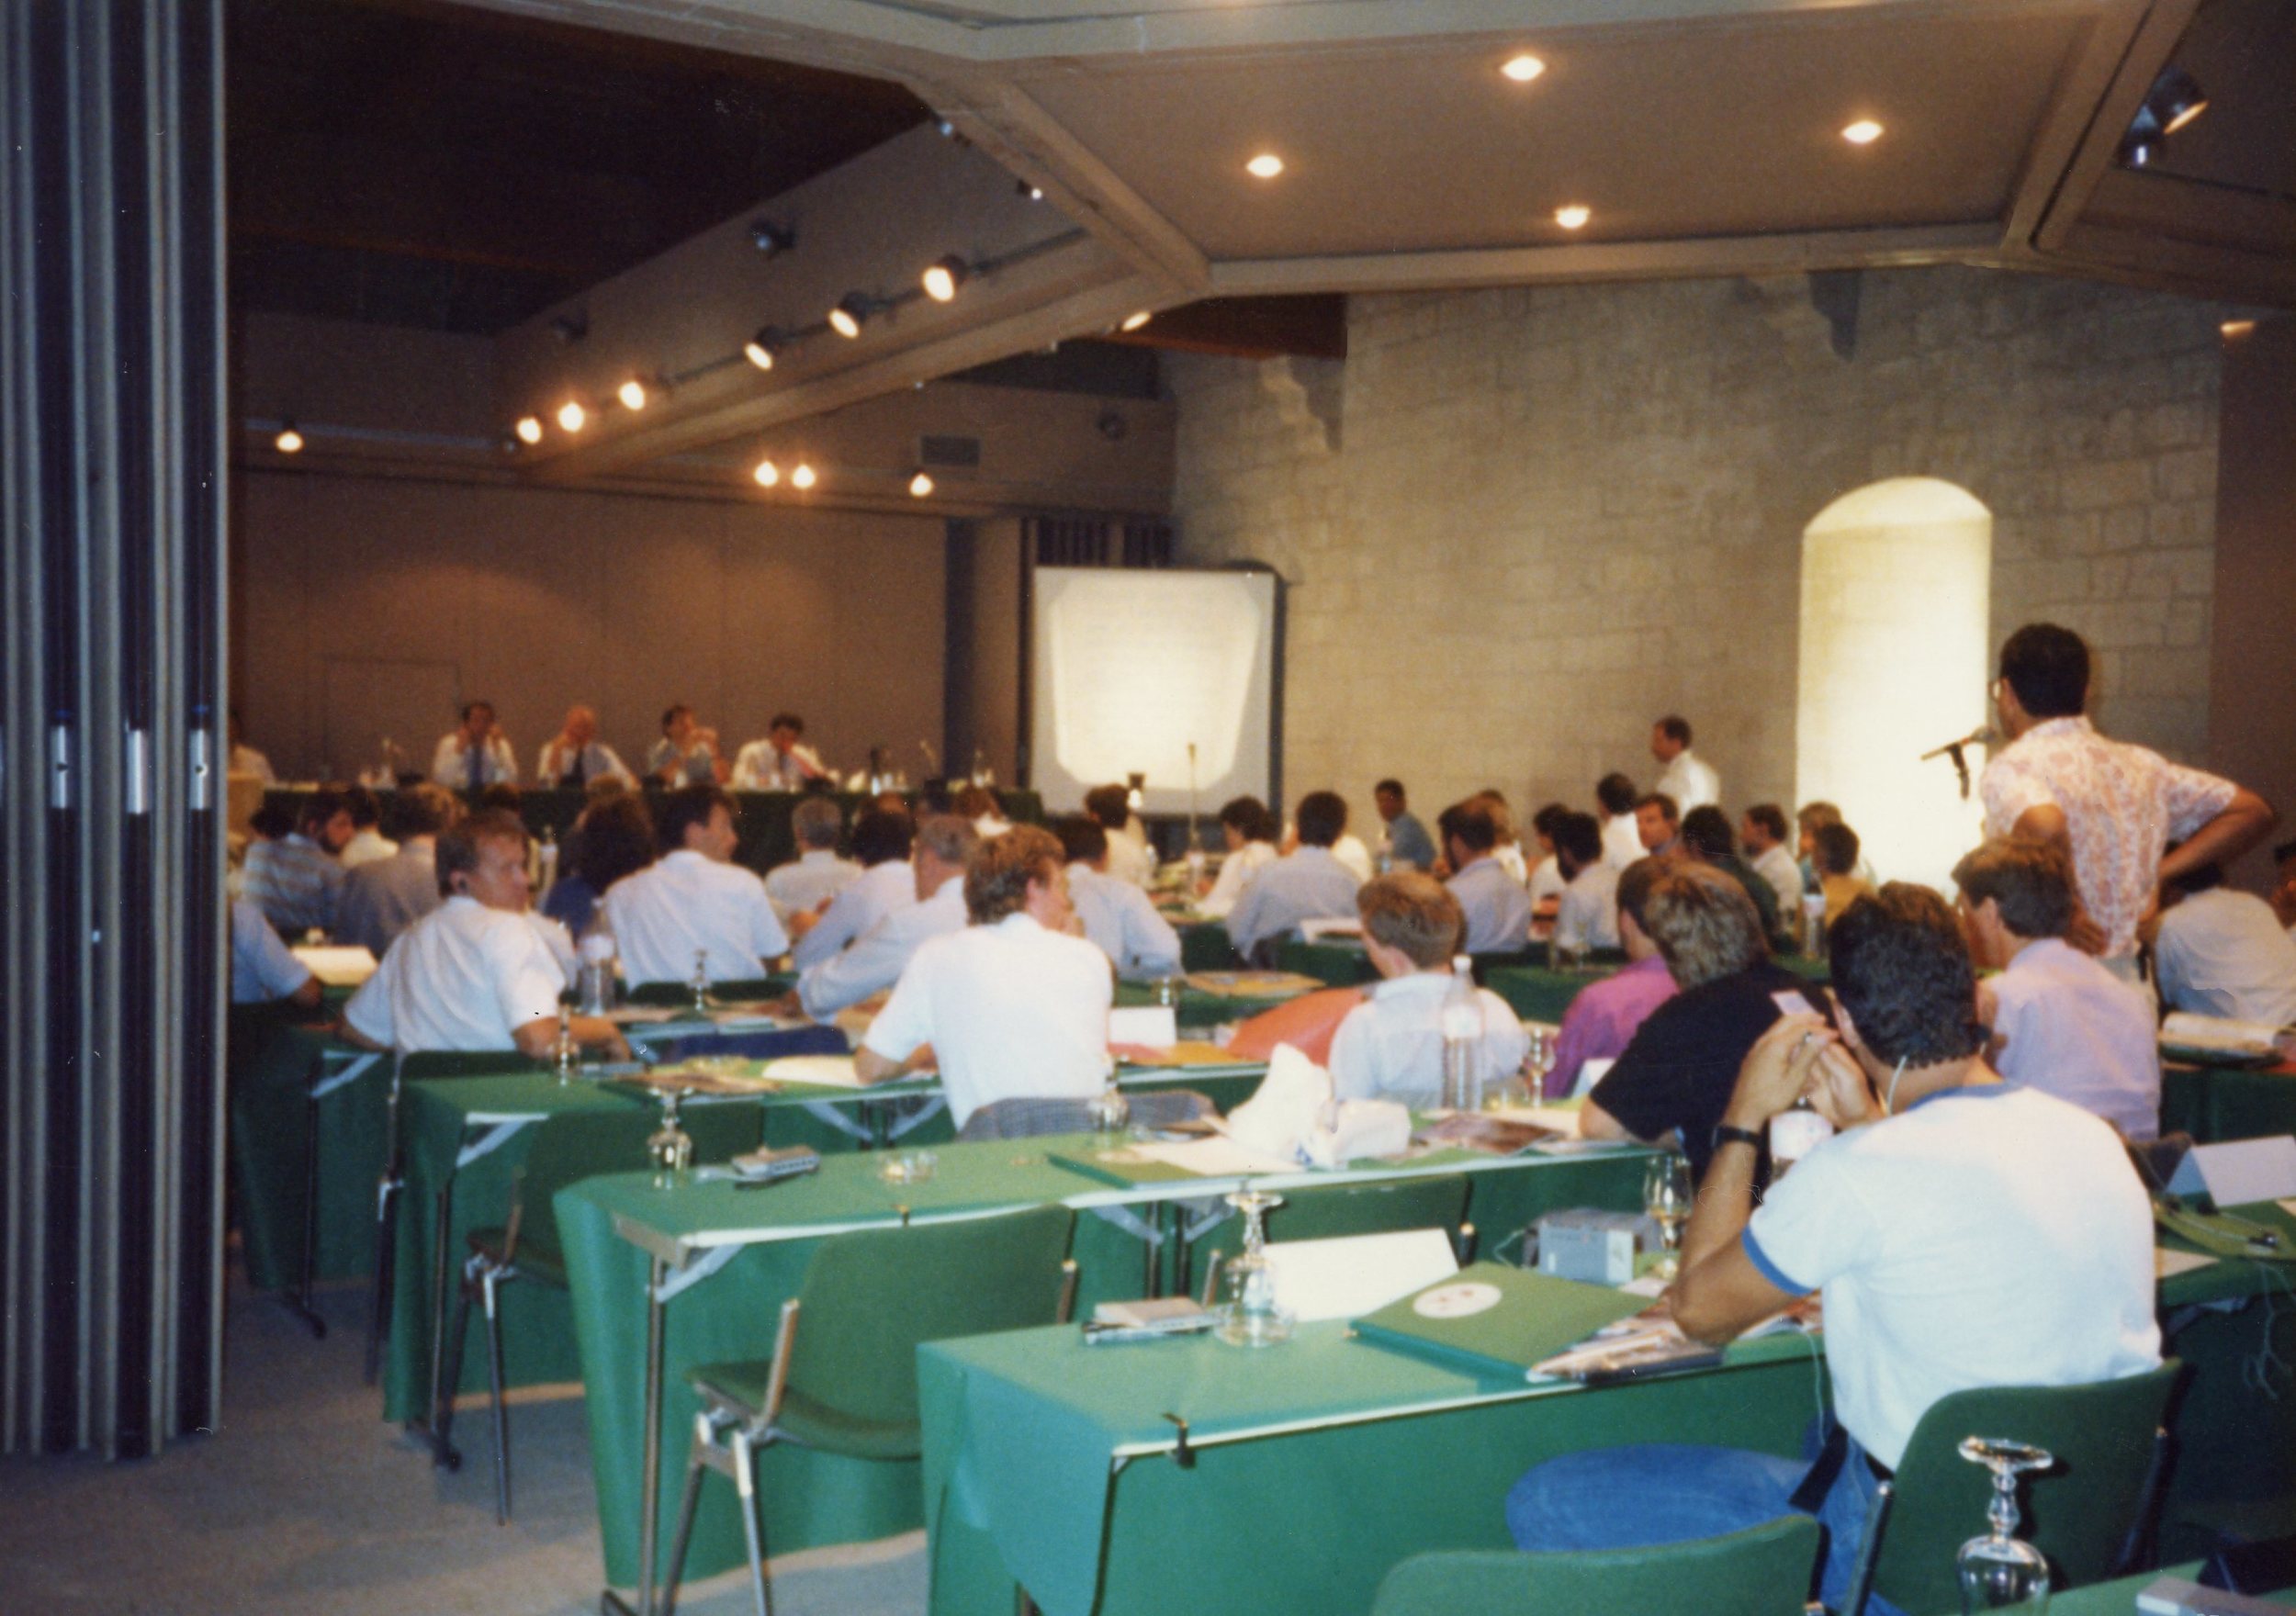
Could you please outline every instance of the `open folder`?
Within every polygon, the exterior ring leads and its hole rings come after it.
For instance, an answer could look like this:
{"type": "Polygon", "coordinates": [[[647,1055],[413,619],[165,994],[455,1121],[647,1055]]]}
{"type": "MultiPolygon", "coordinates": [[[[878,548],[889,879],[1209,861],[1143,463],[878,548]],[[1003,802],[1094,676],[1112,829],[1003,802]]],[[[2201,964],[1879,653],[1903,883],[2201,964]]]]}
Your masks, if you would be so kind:
{"type": "Polygon", "coordinates": [[[1426,1357],[1480,1375],[1535,1380],[1544,1378],[1534,1367],[1607,1325],[1633,1316],[1649,1305],[1643,1296],[1482,1261],[1354,1322],[1357,1337],[1378,1345],[1426,1357]]]}

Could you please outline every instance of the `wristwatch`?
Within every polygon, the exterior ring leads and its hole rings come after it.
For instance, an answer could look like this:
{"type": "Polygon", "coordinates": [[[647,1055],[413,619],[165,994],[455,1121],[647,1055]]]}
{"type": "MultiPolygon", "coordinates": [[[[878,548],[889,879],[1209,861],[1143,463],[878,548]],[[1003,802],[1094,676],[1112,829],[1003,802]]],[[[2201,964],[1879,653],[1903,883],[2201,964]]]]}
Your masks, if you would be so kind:
{"type": "Polygon", "coordinates": [[[1760,1150],[1763,1142],[1761,1135],[1757,1131],[1725,1123],[1716,1125],[1713,1130],[1713,1146],[1717,1150],[1726,1143],[1741,1142],[1760,1150]]]}

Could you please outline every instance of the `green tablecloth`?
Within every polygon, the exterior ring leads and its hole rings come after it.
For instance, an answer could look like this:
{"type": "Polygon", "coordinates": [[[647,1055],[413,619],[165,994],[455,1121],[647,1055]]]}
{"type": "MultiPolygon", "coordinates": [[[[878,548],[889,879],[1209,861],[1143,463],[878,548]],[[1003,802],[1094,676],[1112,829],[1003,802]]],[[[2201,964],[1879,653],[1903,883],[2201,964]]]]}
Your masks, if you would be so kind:
{"type": "MultiPolygon", "coordinates": [[[[1300,993],[1290,993],[1260,996],[1244,996],[1209,993],[1190,985],[1183,988],[1176,1015],[1181,1028],[1206,1029],[1223,1024],[1237,1023],[1289,1001],[1300,993]]],[[[1154,990],[1150,983],[1118,982],[1115,987],[1114,1004],[1120,1007],[1143,1006],[1154,1003],[1154,990]]]]}
{"type": "Polygon", "coordinates": [[[1616,967],[1602,967],[1569,973],[1534,965],[1495,968],[1485,974],[1485,987],[1509,1004],[1522,1020],[1558,1025],[1577,993],[1588,985],[1615,974],[1616,967]]]}
{"type": "Polygon", "coordinates": [[[1223,921],[1216,920],[1183,920],[1175,918],[1173,922],[1181,944],[1181,964],[1184,971],[1220,971],[1234,968],[1237,960],[1223,921]]]}
{"type": "Polygon", "coordinates": [[[384,1164],[390,1058],[355,1048],[311,1028],[279,1025],[231,1078],[231,1142],[245,1266],[251,1286],[264,1291],[294,1291],[300,1285],[305,1241],[310,1099],[316,1093],[319,1202],[313,1279],[329,1281],[372,1274],[376,1246],[375,1187],[384,1164]]]}
{"type": "Polygon", "coordinates": [[[1311,942],[1294,940],[1280,944],[1277,956],[1277,969],[1311,976],[1331,986],[1350,986],[1378,981],[1378,973],[1360,941],[1345,937],[1311,942]]]}
{"type": "Polygon", "coordinates": [[[1303,1326],[1289,1344],[1254,1352],[1208,1339],[1086,1348],[1075,1330],[1042,1330],[931,1345],[919,1352],[932,1616],[1004,1616],[1019,1582],[1049,1616],[1364,1610],[1386,1569],[1410,1554],[1431,1548],[1507,1546],[1500,1501],[1523,1469],[1555,1453],[1633,1441],[1694,1439],[1791,1454],[1816,1409],[1812,1344],[1796,1337],[1742,1344],[1723,1371],[1591,1390],[1483,1378],[1352,1339],[1339,1321],[1303,1326]],[[1187,1421],[1192,1464],[1176,1461],[1174,1414],[1187,1421]]]}
{"type": "Polygon", "coordinates": [[[2162,1124],[2164,1130],[2184,1130],[2203,1143],[2296,1133],[2296,1071],[2285,1066],[2265,1070],[2195,1063],[2172,1062],[2163,1066],[2162,1124]]]}
{"type": "MultiPolygon", "coordinates": [[[[768,1356],[778,1304],[797,1291],[814,1241],[838,1229],[892,1220],[904,1203],[923,1218],[1062,1200],[1081,1209],[1073,1253],[1081,1266],[1080,1314],[1097,1301],[1142,1294],[1142,1248],[1119,1219],[1139,1219],[1154,1200],[1201,1197],[1234,1187],[1229,1180],[1117,1189],[1050,1163],[1051,1153],[1088,1149],[1090,1141],[1052,1139],[949,1146],[932,1184],[896,1191],[880,1183],[868,1158],[827,1158],[819,1174],[763,1191],[700,1183],[663,1192],[644,1174],[593,1180],[560,1195],[557,1206],[570,1274],[609,1581],[626,1587],[636,1581],[648,1253],[686,1262],[666,1313],[665,1477],[658,1519],[664,1545],[673,1526],[681,1441],[695,1408],[683,1372],[713,1359],[768,1356]]],[[[920,1476],[916,1466],[847,1461],[781,1444],[760,1459],[771,1552],[885,1535],[920,1524],[920,1476]]],[[[1569,1159],[1428,1159],[1405,1171],[1467,1171],[1470,1180],[1469,1209],[1488,1249],[1509,1221],[1557,1205],[1636,1206],[1639,1195],[1641,1151],[1569,1159]]],[[[707,1487],[688,1564],[689,1576],[705,1576],[741,1563],[742,1539],[729,1488],[707,1487]]]]}

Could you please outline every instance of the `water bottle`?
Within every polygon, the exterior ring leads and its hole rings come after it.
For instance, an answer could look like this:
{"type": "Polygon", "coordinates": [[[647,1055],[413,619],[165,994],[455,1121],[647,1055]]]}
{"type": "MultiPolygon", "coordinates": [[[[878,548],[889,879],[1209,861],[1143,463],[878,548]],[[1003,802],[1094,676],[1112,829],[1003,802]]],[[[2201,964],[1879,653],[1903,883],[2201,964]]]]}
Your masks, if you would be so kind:
{"type": "Polygon", "coordinates": [[[1442,1009],[1443,1059],[1441,1105],[1453,1110],[1473,1112],[1481,1109],[1480,1049],[1483,1030],[1482,1015],[1469,957],[1460,953],[1452,961],[1452,980],[1442,1009]]]}
{"type": "Polygon", "coordinates": [[[1824,959],[1826,951],[1825,895],[1821,891],[1805,893],[1803,900],[1803,952],[1811,960],[1824,959]]]}
{"type": "Polygon", "coordinates": [[[1769,1125],[1769,1141],[1773,1177],[1782,1177],[1789,1167],[1834,1133],[1833,1126],[1803,1096],[1791,1108],[1773,1117],[1769,1125]]]}
{"type": "Polygon", "coordinates": [[[599,903],[579,943],[579,993],[583,1016],[602,1016],[613,1009],[617,945],[612,924],[603,904],[599,903]]]}

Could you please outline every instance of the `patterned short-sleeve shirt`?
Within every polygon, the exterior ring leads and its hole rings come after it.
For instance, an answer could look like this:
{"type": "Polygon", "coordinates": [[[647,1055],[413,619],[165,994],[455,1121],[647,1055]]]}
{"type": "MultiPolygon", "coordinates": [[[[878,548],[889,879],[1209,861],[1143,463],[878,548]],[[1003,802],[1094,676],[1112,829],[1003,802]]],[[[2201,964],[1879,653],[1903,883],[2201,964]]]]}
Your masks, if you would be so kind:
{"type": "Polygon", "coordinates": [[[2231,804],[2238,788],[2229,780],[2170,762],[2148,749],[2099,736],[2085,715],[2048,719],[2035,725],[1987,763],[1980,785],[1988,836],[2008,836],[2023,813],[2050,804],[2065,814],[2081,900],[2092,920],[2106,933],[2108,958],[2133,952],[2138,924],[2157,885],[2159,859],[2168,840],[2188,838],[2231,804]]]}

